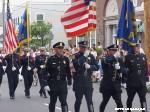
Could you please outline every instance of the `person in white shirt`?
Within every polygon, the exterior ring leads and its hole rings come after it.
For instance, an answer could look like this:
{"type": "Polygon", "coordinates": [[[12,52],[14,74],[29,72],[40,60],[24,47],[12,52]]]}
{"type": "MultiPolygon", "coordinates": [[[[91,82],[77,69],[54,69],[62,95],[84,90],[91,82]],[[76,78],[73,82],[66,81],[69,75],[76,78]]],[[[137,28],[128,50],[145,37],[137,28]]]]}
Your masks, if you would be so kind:
{"type": "Polygon", "coordinates": [[[91,48],[90,51],[90,52],[95,58],[96,60],[97,56],[97,51],[96,53],[95,48],[91,48]]]}

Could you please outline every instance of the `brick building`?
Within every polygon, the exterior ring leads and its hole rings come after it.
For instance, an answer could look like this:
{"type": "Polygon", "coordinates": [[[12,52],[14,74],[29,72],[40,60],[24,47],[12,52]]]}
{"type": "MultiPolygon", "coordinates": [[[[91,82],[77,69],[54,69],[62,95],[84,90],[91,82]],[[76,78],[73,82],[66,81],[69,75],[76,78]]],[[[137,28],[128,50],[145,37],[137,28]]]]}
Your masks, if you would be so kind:
{"type": "MultiPolygon", "coordinates": [[[[97,43],[99,40],[104,47],[105,47],[110,45],[116,43],[115,37],[116,35],[117,30],[117,26],[121,9],[122,4],[122,0],[98,0],[96,1],[97,7],[97,27],[96,31],[97,35],[96,34],[97,39],[97,43]]],[[[140,30],[140,32],[138,28],[138,38],[138,39],[142,41],[143,43],[143,30],[144,30],[142,26],[143,26],[144,15],[143,11],[144,9],[144,5],[143,0],[133,0],[133,1],[135,8],[137,21],[138,27],[140,30]]]]}
{"type": "MultiPolygon", "coordinates": [[[[94,42],[92,43],[97,44],[97,42],[101,42],[101,44],[105,47],[110,45],[114,43],[116,43],[115,37],[116,35],[118,22],[121,9],[122,5],[122,0],[96,0],[97,14],[97,26],[96,33],[93,38],[94,42]]],[[[142,41],[143,44],[144,30],[144,25],[143,27],[144,19],[144,12],[143,14],[144,8],[144,4],[143,0],[133,0],[133,1],[135,8],[137,21],[138,27],[138,39],[142,41]]],[[[83,38],[78,37],[80,38],[76,38],[70,39],[69,45],[70,44],[74,45],[77,44],[77,41],[83,40],[83,38]]]]}

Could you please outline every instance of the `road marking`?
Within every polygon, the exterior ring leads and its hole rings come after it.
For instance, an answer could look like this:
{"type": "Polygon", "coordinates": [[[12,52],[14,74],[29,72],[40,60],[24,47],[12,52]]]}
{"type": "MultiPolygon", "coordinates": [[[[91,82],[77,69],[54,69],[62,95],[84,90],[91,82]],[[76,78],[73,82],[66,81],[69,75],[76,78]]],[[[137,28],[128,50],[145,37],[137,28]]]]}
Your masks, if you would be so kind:
{"type": "MultiPolygon", "coordinates": [[[[56,109],[61,110],[61,108],[59,107],[55,107],[56,109]]],[[[44,103],[44,105],[48,106],[50,104],[44,103]]],[[[67,111],[70,112],[72,111],[67,111]]]]}

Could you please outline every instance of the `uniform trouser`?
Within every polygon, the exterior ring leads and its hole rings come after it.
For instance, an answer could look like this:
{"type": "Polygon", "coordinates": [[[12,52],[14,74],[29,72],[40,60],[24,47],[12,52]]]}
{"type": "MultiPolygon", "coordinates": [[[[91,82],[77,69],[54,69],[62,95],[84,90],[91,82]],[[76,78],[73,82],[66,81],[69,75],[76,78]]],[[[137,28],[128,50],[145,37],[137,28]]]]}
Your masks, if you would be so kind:
{"type": "MultiPolygon", "coordinates": [[[[80,106],[82,102],[83,95],[85,95],[85,97],[88,107],[91,105],[93,106],[92,97],[93,91],[93,89],[91,88],[81,87],[79,87],[75,89],[75,95],[76,99],[74,107],[75,108],[75,112],[80,112],[80,106]]],[[[93,107],[91,108],[95,109],[93,107]]]]}
{"type": "Polygon", "coordinates": [[[67,100],[66,102],[67,98],[67,93],[68,95],[67,89],[63,89],[59,91],[52,91],[52,90],[49,92],[48,92],[50,96],[49,110],[49,112],[55,112],[55,106],[57,99],[58,96],[59,98],[59,100],[61,104],[62,110],[63,110],[63,107],[67,107],[67,111],[62,111],[63,112],[68,112],[67,100]]]}
{"type": "Polygon", "coordinates": [[[24,81],[25,90],[25,94],[26,96],[30,95],[30,89],[32,85],[33,81],[33,74],[29,73],[23,75],[24,81]]]}
{"type": "Polygon", "coordinates": [[[0,75],[0,85],[1,87],[2,79],[3,79],[3,75],[0,75]]]}
{"type": "Polygon", "coordinates": [[[42,94],[46,95],[46,93],[44,89],[44,86],[42,78],[42,74],[38,73],[38,77],[40,85],[40,89],[39,93],[42,94]]]}
{"type": "MultiPolygon", "coordinates": [[[[127,96],[128,94],[127,103],[127,108],[132,108],[132,103],[135,95],[137,92],[140,99],[141,106],[141,108],[143,104],[146,103],[146,93],[147,91],[146,86],[136,87],[130,87],[128,86],[126,90],[127,90],[127,96]]],[[[130,110],[127,112],[132,112],[130,110]]],[[[145,112],[147,111],[142,111],[145,112]]]]}
{"type": "MultiPolygon", "coordinates": [[[[106,92],[102,93],[103,100],[102,101],[100,107],[99,112],[104,112],[106,106],[111,96],[112,96],[115,101],[115,102],[117,106],[117,108],[123,108],[122,102],[121,99],[121,92],[113,91],[115,92],[106,92]]],[[[117,111],[120,112],[124,112],[121,110],[117,111]]]]}
{"type": "Polygon", "coordinates": [[[15,95],[15,91],[17,87],[19,79],[18,74],[14,72],[9,72],[11,73],[7,73],[8,82],[9,88],[9,92],[10,96],[14,96],[15,95]]]}

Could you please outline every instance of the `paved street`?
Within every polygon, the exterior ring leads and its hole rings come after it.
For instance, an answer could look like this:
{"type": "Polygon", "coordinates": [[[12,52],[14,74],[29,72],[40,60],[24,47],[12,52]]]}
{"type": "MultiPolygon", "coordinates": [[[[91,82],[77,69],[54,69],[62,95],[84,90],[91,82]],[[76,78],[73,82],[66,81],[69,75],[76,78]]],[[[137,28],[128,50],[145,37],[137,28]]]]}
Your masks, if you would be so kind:
{"type": "MultiPolygon", "coordinates": [[[[8,89],[7,78],[5,74],[3,81],[2,86],[0,89],[1,96],[0,101],[0,112],[48,112],[48,108],[49,98],[45,99],[40,97],[38,93],[39,89],[39,85],[37,86],[32,86],[31,91],[31,97],[32,98],[28,99],[24,96],[24,86],[23,81],[19,82],[18,89],[17,87],[16,94],[16,99],[14,100],[10,100],[9,98],[8,89]]],[[[99,85],[100,84],[96,83],[94,85],[94,91],[93,98],[95,110],[95,112],[99,112],[98,110],[100,103],[102,100],[101,94],[99,92],[99,85]]],[[[68,96],[68,100],[69,110],[70,112],[74,112],[74,103],[75,99],[74,94],[71,88],[69,88],[68,96]]],[[[115,112],[114,108],[116,107],[115,102],[111,99],[108,104],[105,112],[115,112]]],[[[88,112],[86,104],[85,99],[83,99],[81,107],[81,112],[88,112]]],[[[140,103],[138,98],[137,95],[136,96],[133,103],[133,107],[137,107],[138,108],[140,107],[140,103]]],[[[123,91],[122,98],[124,107],[125,107],[127,96],[126,97],[126,92],[124,89],[123,91]]],[[[150,110],[150,93],[147,94],[148,110],[150,110]]],[[[56,108],[56,112],[61,112],[60,108],[60,104],[58,103],[57,102],[56,108]]],[[[137,111],[132,111],[135,112],[137,111]]]]}

